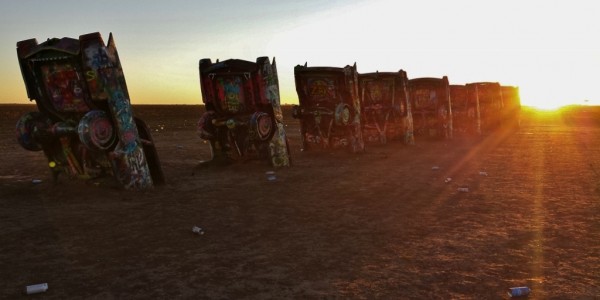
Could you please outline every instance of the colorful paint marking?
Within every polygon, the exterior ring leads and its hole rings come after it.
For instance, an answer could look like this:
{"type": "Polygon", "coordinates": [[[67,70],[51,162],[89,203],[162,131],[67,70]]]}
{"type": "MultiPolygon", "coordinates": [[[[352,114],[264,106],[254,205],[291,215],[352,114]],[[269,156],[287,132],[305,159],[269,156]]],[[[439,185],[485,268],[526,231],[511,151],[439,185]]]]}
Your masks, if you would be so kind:
{"type": "MultiPolygon", "coordinates": [[[[112,35],[110,35],[108,45],[105,45],[99,33],[91,33],[75,38],[49,39],[40,45],[33,39],[17,42],[17,52],[29,98],[35,100],[41,112],[27,115],[20,120],[17,126],[17,139],[23,147],[32,151],[43,150],[49,162],[49,166],[55,179],[61,172],[73,177],[88,178],[103,175],[114,175],[124,188],[140,189],[152,187],[153,183],[145,153],[144,146],[153,151],[153,145],[145,146],[140,143],[140,138],[133,115],[123,73],[112,35]]],[[[157,174],[163,175],[159,165],[153,165],[153,169],[157,174]]],[[[152,156],[155,163],[159,163],[154,149],[152,156]]],[[[145,133],[145,140],[152,142],[149,133],[145,133]]]]}

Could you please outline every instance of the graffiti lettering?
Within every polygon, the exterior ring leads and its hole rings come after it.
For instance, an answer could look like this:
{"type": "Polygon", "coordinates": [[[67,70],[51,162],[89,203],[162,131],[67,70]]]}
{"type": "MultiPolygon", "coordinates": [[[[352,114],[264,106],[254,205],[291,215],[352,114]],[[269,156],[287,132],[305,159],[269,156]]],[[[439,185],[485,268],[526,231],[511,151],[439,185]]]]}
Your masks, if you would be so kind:
{"type": "Polygon", "coordinates": [[[310,88],[310,93],[308,93],[312,96],[323,96],[327,95],[328,89],[327,83],[321,80],[313,82],[313,83],[310,88]]]}
{"type": "Polygon", "coordinates": [[[307,83],[308,89],[308,94],[312,99],[312,100],[317,102],[322,101],[329,101],[336,98],[335,90],[335,86],[333,80],[329,79],[315,79],[313,80],[309,80],[308,85],[307,83]]]}
{"type": "Polygon", "coordinates": [[[97,79],[97,73],[95,71],[91,70],[90,70],[85,73],[86,79],[87,82],[92,81],[97,79]]]}
{"type": "Polygon", "coordinates": [[[242,80],[239,76],[234,78],[220,78],[217,82],[217,87],[219,96],[225,109],[229,111],[234,113],[239,111],[242,109],[242,105],[244,101],[244,97],[242,85],[242,80]]]}

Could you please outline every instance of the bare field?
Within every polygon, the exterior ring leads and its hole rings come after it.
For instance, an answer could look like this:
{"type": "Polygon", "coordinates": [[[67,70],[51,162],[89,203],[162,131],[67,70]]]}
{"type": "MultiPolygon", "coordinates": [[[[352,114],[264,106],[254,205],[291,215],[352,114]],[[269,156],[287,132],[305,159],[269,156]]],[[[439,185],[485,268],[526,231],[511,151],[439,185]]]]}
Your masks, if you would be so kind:
{"type": "Polygon", "coordinates": [[[0,105],[0,149],[4,159],[0,163],[0,299],[30,298],[23,293],[26,285],[47,282],[50,290],[35,297],[51,299],[80,298],[109,299],[333,299],[506,299],[508,287],[529,286],[533,291],[529,299],[600,299],[600,128],[596,112],[579,114],[526,112],[519,131],[495,133],[478,139],[458,138],[451,141],[418,139],[412,148],[395,142],[385,145],[368,145],[367,152],[356,156],[342,151],[300,152],[299,124],[285,111],[294,167],[276,170],[277,181],[266,181],[265,172],[274,169],[259,160],[221,168],[197,169],[198,162],[209,158],[209,146],[196,136],[195,126],[203,107],[199,106],[134,106],[134,112],[150,125],[168,184],[141,192],[119,190],[109,181],[88,182],[62,177],[56,185],[52,182],[43,153],[23,150],[15,140],[14,127],[19,115],[36,107],[21,105],[0,105]],[[193,234],[192,226],[203,227],[204,235],[193,234]],[[469,192],[457,192],[458,187],[468,187],[469,192]],[[33,184],[32,179],[41,179],[43,183],[33,184]]]}

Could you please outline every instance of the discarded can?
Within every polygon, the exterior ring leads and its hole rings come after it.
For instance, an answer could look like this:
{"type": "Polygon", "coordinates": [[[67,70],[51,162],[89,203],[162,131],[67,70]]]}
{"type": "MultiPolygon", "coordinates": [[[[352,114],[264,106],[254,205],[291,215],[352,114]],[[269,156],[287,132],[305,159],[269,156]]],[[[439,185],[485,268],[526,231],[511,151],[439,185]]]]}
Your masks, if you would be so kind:
{"type": "Polygon", "coordinates": [[[274,181],[276,180],[276,176],[274,171],[268,171],[265,173],[268,181],[274,181]]]}
{"type": "Polygon", "coordinates": [[[509,290],[508,295],[511,297],[520,297],[527,296],[531,293],[531,289],[528,287],[524,286],[522,287],[517,287],[509,288],[509,290]]]}
{"type": "Polygon", "coordinates": [[[430,169],[434,170],[438,170],[441,168],[438,166],[434,166],[430,169]]]}
{"type": "Polygon", "coordinates": [[[45,292],[48,290],[48,284],[46,283],[40,283],[42,284],[38,284],[26,286],[26,294],[33,294],[45,292]]]}
{"type": "Polygon", "coordinates": [[[465,187],[461,187],[457,189],[459,192],[469,192],[469,188],[465,187]]]}
{"type": "Polygon", "coordinates": [[[193,226],[192,231],[194,233],[201,235],[205,234],[204,233],[203,229],[199,227],[195,226],[193,226]]]}

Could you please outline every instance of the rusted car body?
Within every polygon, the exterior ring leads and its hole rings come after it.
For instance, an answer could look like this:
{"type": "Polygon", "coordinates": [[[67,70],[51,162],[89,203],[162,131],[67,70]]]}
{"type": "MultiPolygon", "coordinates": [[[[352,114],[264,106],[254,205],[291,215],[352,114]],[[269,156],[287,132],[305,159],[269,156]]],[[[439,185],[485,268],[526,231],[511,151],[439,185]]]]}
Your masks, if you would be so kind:
{"type": "Polygon", "coordinates": [[[299,99],[299,105],[293,106],[293,117],[300,120],[302,144],[303,150],[318,148],[322,149],[344,147],[350,149],[351,152],[362,152],[365,148],[361,127],[361,107],[358,92],[358,76],[356,64],[342,68],[330,67],[309,67],[305,64],[296,66],[294,70],[296,89],[299,99]]]}
{"type": "Polygon", "coordinates": [[[401,70],[397,72],[380,72],[359,74],[359,81],[361,105],[361,120],[363,139],[368,142],[377,141],[385,145],[388,140],[400,140],[409,145],[414,144],[413,123],[411,109],[408,92],[408,79],[405,71],[401,70]]]}
{"type": "Polygon", "coordinates": [[[409,80],[409,94],[413,119],[415,135],[443,138],[449,139],[453,137],[453,120],[452,105],[450,95],[450,87],[448,79],[445,75],[443,78],[417,78],[409,80]]]}
{"type": "Polygon", "coordinates": [[[144,189],[165,182],[156,150],[153,143],[150,131],[144,122],[133,114],[128,92],[114,40],[111,34],[106,45],[98,32],[79,36],[79,39],[67,38],[54,38],[40,44],[34,39],[23,40],[17,43],[17,54],[29,100],[35,100],[38,111],[25,114],[18,122],[16,128],[17,140],[23,148],[33,151],[43,151],[48,160],[48,165],[56,180],[61,172],[73,177],[94,178],[107,175],[115,177],[122,187],[129,189],[144,189]]]}
{"type": "Polygon", "coordinates": [[[210,163],[225,164],[236,161],[255,158],[269,161],[272,165],[278,167],[291,165],[288,142],[284,128],[282,111],[280,105],[279,85],[275,59],[271,64],[269,57],[258,57],[255,62],[237,59],[230,59],[214,63],[208,58],[199,60],[199,68],[202,98],[206,108],[205,112],[198,123],[198,131],[201,138],[210,141],[212,156],[210,163]]]}
{"type": "Polygon", "coordinates": [[[450,93],[452,105],[452,109],[453,129],[455,134],[468,135],[474,135],[477,131],[478,118],[477,120],[478,113],[478,103],[472,98],[468,97],[466,85],[450,85],[450,93]]]}
{"type": "Polygon", "coordinates": [[[500,84],[496,82],[476,82],[466,84],[468,101],[473,101],[477,103],[478,107],[478,111],[476,133],[481,134],[489,133],[495,130],[501,125],[503,117],[503,98],[500,84]]]}
{"type": "Polygon", "coordinates": [[[506,126],[510,128],[520,127],[520,121],[521,103],[520,98],[519,87],[513,86],[501,86],[503,103],[504,105],[504,116],[503,120],[506,122],[506,126]]]}

